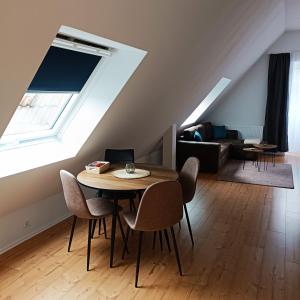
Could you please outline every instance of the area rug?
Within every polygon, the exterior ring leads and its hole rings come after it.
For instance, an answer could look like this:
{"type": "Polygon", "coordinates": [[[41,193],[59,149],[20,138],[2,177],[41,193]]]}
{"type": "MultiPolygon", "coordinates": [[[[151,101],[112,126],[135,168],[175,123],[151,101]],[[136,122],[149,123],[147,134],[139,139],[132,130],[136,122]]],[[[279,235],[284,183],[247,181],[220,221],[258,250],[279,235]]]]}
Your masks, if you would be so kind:
{"type": "Polygon", "coordinates": [[[269,186],[285,188],[294,189],[292,166],[289,164],[285,164],[277,163],[273,168],[273,164],[269,164],[267,170],[264,170],[263,163],[259,173],[257,169],[254,164],[250,161],[246,161],[244,170],[243,167],[243,161],[235,160],[229,160],[223,168],[219,171],[218,176],[218,180],[224,181],[244,183],[247,184],[252,184],[269,186]]]}

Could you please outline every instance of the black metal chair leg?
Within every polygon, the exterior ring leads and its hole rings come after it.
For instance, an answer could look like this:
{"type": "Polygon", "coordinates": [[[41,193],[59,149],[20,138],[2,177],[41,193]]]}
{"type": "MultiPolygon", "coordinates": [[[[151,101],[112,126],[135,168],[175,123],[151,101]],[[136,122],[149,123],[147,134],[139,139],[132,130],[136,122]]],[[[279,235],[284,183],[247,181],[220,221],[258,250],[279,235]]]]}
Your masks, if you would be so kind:
{"type": "Polygon", "coordinates": [[[69,253],[71,249],[72,239],[73,241],[73,236],[74,232],[77,219],[77,216],[74,215],[73,219],[73,223],[72,224],[70,236],[69,241],[68,247],[68,251],[69,253]]]}
{"type": "Polygon", "coordinates": [[[155,249],[156,239],[157,231],[154,231],[153,236],[153,240],[152,249],[154,250],[155,249]]]}
{"type": "Polygon", "coordinates": [[[193,247],[194,245],[194,241],[191,227],[189,217],[187,207],[185,203],[184,205],[184,209],[187,221],[189,231],[192,243],[193,247]]]}
{"type": "Polygon", "coordinates": [[[92,238],[94,238],[94,234],[97,222],[97,219],[95,219],[94,221],[93,219],[92,230],[92,238]]]}
{"type": "Polygon", "coordinates": [[[124,259],[126,250],[125,244],[126,246],[128,243],[129,235],[130,231],[130,227],[128,225],[125,238],[126,243],[124,243],[123,248],[122,255],[122,259],[124,259]]]}
{"type": "Polygon", "coordinates": [[[121,220],[119,215],[117,212],[117,217],[121,233],[121,234],[124,244],[125,249],[128,254],[129,252],[127,246],[126,238],[124,232],[121,220]]]}
{"type": "Polygon", "coordinates": [[[160,243],[161,251],[163,251],[163,246],[162,237],[162,233],[163,232],[159,231],[159,237],[160,243]]]}
{"type": "Polygon", "coordinates": [[[99,221],[98,230],[98,234],[100,237],[101,231],[101,224],[102,220],[100,217],[99,221]]]}
{"type": "Polygon", "coordinates": [[[103,219],[103,223],[104,233],[105,239],[107,239],[107,235],[106,226],[106,221],[104,217],[103,219]]]}
{"type": "MultiPolygon", "coordinates": [[[[137,212],[134,200],[134,198],[130,198],[129,201],[130,212],[134,211],[135,213],[137,212]]],[[[134,234],[134,230],[131,231],[132,237],[134,234]]]]}
{"type": "Polygon", "coordinates": [[[164,229],[164,233],[167,244],[167,246],[170,253],[171,251],[171,250],[170,246],[168,233],[166,229],[164,229]]]}
{"type": "Polygon", "coordinates": [[[179,230],[181,230],[181,222],[180,220],[178,224],[179,226],[179,230]]]}
{"type": "Polygon", "coordinates": [[[141,230],[139,233],[138,249],[137,258],[136,267],[135,284],[136,289],[138,286],[138,280],[140,264],[141,253],[142,245],[143,233],[141,230]]]}
{"type": "Polygon", "coordinates": [[[110,268],[114,267],[113,266],[114,249],[115,243],[116,224],[117,216],[117,209],[118,201],[116,198],[114,201],[114,207],[112,220],[111,233],[111,240],[110,257],[110,268]]]}
{"type": "Polygon", "coordinates": [[[176,258],[177,262],[180,275],[181,276],[182,276],[181,261],[180,263],[179,252],[177,246],[176,240],[174,232],[173,225],[171,228],[171,233],[173,241],[174,248],[175,250],[176,258]]]}
{"type": "Polygon", "coordinates": [[[89,271],[90,258],[91,246],[92,233],[94,220],[90,219],[89,221],[88,228],[88,236],[87,253],[87,271],[89,271]]]}

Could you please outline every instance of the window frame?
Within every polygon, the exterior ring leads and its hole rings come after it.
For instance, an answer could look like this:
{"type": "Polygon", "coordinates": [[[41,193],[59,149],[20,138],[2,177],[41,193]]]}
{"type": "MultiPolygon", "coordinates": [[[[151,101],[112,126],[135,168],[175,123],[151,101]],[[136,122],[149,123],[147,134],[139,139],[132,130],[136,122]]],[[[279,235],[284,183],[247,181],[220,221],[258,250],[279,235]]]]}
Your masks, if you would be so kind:
{"type": "MultiPolygon", "coordinates": [[[[102,56],[101,60],[98,63],[83,87],[80,93],[73,92],[67,104],[64,108],[60,113],[52,128],[47,130],[43,130],[21,134],[18,134],[0,137],[0,152],[26,146],[29,146],[46,142],[58,140],[60,136],[75,116],[78,111],[83,103],[85,98],[87,94],[87,87],[89,86],[89,82],[93,81],[95,76],[101,67],[109,57],[102,56]]],[[[24,95],[31,92],[26,91],[24,95]]],[[[58,92],[53,92],[54,94],[58,92]]]]}

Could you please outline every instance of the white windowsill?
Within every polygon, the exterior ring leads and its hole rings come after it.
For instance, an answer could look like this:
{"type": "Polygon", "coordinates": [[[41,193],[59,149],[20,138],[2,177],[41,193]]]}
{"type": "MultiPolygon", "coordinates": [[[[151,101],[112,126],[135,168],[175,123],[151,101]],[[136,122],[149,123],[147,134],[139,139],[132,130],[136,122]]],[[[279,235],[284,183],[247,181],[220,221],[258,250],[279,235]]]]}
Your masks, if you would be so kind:
{"type": "Polygon", "coordinates": [[[75,156],[74,149],[73,151],[65,145],[57,140],[46,142],[29,146],[26,146],[14,149],[6,150],[0,152],[0,178],[8,176],[29,170],[43,166],[70,158],[75,156]]]}

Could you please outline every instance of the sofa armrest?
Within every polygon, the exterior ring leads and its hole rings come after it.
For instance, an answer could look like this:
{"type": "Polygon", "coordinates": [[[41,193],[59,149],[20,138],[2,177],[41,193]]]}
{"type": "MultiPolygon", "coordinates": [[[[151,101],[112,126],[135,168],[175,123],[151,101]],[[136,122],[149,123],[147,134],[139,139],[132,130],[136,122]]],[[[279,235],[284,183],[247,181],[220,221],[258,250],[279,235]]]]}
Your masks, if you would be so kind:
{"type": "Polygon", "coordinates": [[[177,140],[177,168],[181,168],[186,160],[187,159],[192,156],[197,157],[200,161],[200,171],[216,172],[218,169],[220,149],[222,144],[213,142],[201,142],[191,141],[177,140]]]}

